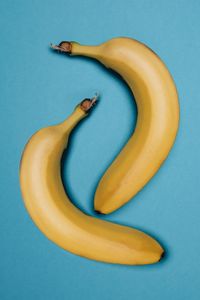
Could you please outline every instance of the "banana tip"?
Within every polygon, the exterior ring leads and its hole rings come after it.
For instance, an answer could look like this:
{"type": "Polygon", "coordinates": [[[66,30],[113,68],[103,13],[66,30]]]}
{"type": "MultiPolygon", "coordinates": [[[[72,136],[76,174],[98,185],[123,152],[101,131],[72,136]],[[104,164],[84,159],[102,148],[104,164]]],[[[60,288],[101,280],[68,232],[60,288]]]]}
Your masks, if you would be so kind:
{"type": "Polygon", "coordinates": [[[95,213],[99,215],[106,215],[103,213],[99,210],[95,210],[95,213]]]}
{"type": "Polygon", "coordinates": [[[160,257],[159,262],[165,257],[165,251],[163,251],[160,257]]]}

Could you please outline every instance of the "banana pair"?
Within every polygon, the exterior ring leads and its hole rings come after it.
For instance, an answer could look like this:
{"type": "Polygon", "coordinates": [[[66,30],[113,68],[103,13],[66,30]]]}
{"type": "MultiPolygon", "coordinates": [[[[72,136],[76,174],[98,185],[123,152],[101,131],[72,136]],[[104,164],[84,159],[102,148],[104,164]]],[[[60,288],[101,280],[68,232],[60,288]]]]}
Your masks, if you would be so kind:
{"type": "MultiPolygon", "coordinates": [[[[94,218],[83,213],[72,204],[64,189],[61,178],[60,163],[63,152],[67,146],[69,135],[80,120],[87,116],[96,99],[84,99],[77,107],[72,114],[63,122],[55,126],[51,126],[40,130],[31,137],[24,150],[20,167],[20,182],[22,194],[27,210],[36,224],[47,237],[61,247],[75,254],[103,262],[133,265],[151,264],[159,261],[164,252],[160,244],[148,235],[135,229],[115,224],[94,218]]],[[[124,148],[106,171],[99,184],[95,196],[95,210],[107,214],[119,208],[131,199],[151,178],[157,171],[167,156],[174,142],[178,127],[179,119],[179,108],[177,92],[172,77],[164,64],[154,52],[143,44],[130,38],[116,38],[97,46],[86,46],[73,42],[63,42],[52,48],[71,55],[82,55],[91,57],[98,60],[107,67],[113,69],[121,75],[130,87],[135,96],[138,112],[138,117],[135,131],[124,148]]]]}

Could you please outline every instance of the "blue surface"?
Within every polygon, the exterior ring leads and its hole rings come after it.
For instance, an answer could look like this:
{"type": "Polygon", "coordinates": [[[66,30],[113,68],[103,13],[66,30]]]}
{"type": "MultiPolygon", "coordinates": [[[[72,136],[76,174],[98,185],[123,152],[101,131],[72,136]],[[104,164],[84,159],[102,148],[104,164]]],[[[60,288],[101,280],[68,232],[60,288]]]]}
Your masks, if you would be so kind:
{"type": "Polygon", "coordinates": [[[0,265],[0,299],[31,300],[79,299],[84,300],[158,299],[167,300],[200,299],[200,271],[199,264],[200,242],[199,234],[200,226],[200,194],[199,189],[200,169],[200,121],[200,94],[199,90],[200,48],[199,30],[200,24],[200,1],[168,1],[96,0],[20,1],[0,0],[0,17],[1,43],[0,47],[1,133],[1,145],[0,149],[1,163],[1,207],[0,226],[1,230],[0,265]],[[160,55],[169,68],[176,82],[180,98],[181,112],[181,123],[176,143],[166,162],[150,183],[128,204],[105,219],[136,227],[150,233],[161,241],[167,251],[167,256],[162,262],[156,265],[140,267],[131,267],[105,264],[81,258],[64,251],[52,243],[38,230],[29,217],[23,205],[19,187],[18,168],[21,154],[26,141],[36,130],[47,125],[54,124],[64,119],[82,98],[92,96],[97,89],[101,94],[101,101],[92,114],[75,132],[71,140],[70,152],[64,163],[64,180],[74,203],[89,214],[93,214],[92,205],[95,188],[102,173],[130,136],[136,117],[134,104],[129,91],[122,81],[93,61],[80,58],[69,58],[54,53],[47,48],[49,43],[68,39],[90,44],[97,44],[115,36],[130,36],[144,42],[160,55]]]}

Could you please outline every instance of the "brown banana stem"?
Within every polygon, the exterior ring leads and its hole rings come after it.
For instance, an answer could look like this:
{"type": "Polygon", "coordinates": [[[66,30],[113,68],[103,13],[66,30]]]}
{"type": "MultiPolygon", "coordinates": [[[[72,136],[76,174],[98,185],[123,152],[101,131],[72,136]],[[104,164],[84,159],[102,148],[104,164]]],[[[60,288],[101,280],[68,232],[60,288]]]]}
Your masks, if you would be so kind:
{"type": "Polygon", "coordinates": [[[63,42],[59,43],[59,45],[56,45],[50,44],[50,47],[54,50],[56,50],[63,53],[71,54],[72,50],[72,43],[68,41],[61,41],[63,42]]]}

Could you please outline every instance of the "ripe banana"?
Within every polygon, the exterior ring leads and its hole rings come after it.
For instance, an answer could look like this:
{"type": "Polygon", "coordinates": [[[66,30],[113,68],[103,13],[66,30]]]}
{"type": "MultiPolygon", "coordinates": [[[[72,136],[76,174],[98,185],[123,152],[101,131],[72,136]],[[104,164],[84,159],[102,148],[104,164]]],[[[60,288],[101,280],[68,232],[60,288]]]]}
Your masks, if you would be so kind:
{"type": "Polygon", "coordinates": [[[52,46],[52,48],[68,54],[89,56],[98,60],[107,67],[112,69],[119,73],[127,83],[135,96],[138,112],[136,128],[128,142],[117,157],[109,167],[100,181],[95,194],[95,210],[105,214],[110,213],[122,206],[141,190],[157,171],[167,156],[174,142],[178,127],[179,121],[179,109],[178,98],[176,88],[172,78],[166,67],[159,57],[149,48],[143,44],[135,40],[128,38],[115,38],[97,46],[87,46],[81,45],[75,42],[63,42],[56,46],[52,46]]]}
{"type": "Polygon", "coordinates": [[[135,264],[151,264],[159,261],[163,253],[163,249],[154,239],[142,232],[132,228],[115,224],[94,218],[83,213],[72,204],[66,194],[62,183],[60,167],[60,161],[64,150],[67,146],[68,139],[71,132],[78,122],[85,117],[95,101],[94,97],[93,100],[85,99],[64,122],[57,125],[48,127],[40,130],[33,135],[25,147],[21,161],[20,170],[20,181],[21,189],[26,208],[35,223],[46,236],[61,247],[75,254],[99,261],[113,263],[134,265],[135,264]]]}

